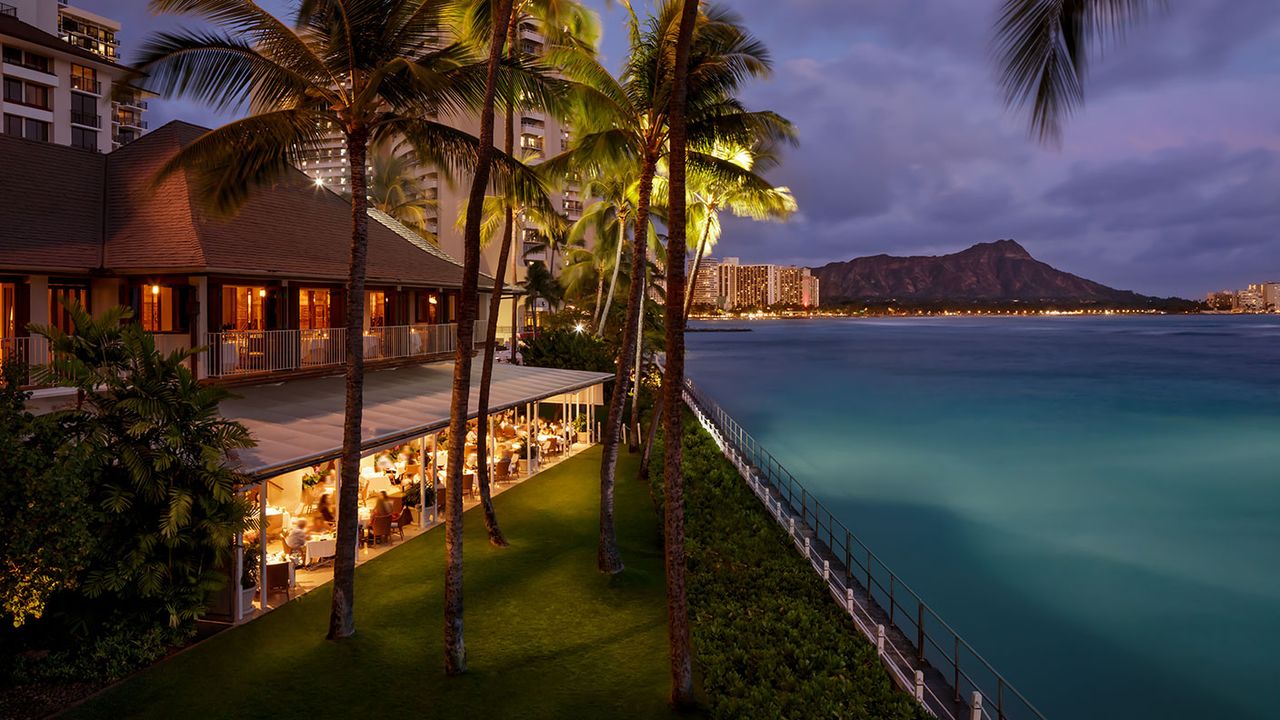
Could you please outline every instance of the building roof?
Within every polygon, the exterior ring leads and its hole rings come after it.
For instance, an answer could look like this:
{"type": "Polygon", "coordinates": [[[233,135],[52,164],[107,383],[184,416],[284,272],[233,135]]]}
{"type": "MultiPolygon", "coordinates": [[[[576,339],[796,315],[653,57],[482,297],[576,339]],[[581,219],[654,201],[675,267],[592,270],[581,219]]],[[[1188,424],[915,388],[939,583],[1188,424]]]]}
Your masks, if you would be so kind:
{"type": "MultiPolygon", "coordinates": [[[[179,170],[154,189],[151,184],[156,171],[177,152],[209,130],[175,120],[112,153],[108,158],[106,266],[115,272],[200,270],[233,274],[242,273],[341,282],[347,278],[351,223],[349,202],[293,168],[275,185],[254,191],[234,218],[220,218],[208,213],[193,192],[191,173],[179,170]]],[[[459,287],[462,268],[445,255],[423,249],[387,226],[388,217],[368,224],[367,281],[372,284],[419,285],[459,287]]]]}
{"type": "Polygon", "coordinates": [[[0,184],[0,268],[25,272],[54,272],[85,273],[100,267],[101,262],[106,159],[103,153],[0,135],[0,164],[4,169],[4,177],[0,184]]]}
{"type": "Polygon", "coordinates": [[[99,65],[125,70],[129,69],[92,52],[72,45],[57,37],[10,15],[0,15],[0,36],[7,36],[57,52],[71,55],[81,60],[99,65]]]}
{"type": "MultiPolygon", "coordinates": [[[[258,441],[256,447],[236,452],[239,469],[249,475],[267,477],[325,462],[339,456],[342,447],[344,410],[344,377],[336,376],[291,380],[276,384],[237,388],[237,397],[223,401],[219,410],[225,418],[243,423],[258,441]]],[[[416,438],[447,427],[449,422],[454,363],[446,362],[379,370],[366,373],[363,396],[362,451],[367,451],[416,438]]],[[[613,374],[495,364],[489,410],[494,413],[558,395],[572,393],[613,379],[613,374]]],[[[480,366],[473,364],[468,419],[477,415],[480,366]]]]}

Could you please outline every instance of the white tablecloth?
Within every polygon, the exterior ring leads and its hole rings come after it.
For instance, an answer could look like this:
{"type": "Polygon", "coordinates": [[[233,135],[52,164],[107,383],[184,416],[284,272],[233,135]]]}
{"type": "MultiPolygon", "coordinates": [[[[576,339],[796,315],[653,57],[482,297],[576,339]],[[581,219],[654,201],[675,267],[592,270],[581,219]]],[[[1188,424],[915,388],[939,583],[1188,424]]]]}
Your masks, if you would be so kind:
{"type": "Polygon", "coordinates": [[[325,338],[305,338],[301,340],[301,351],[303,361],[307,363],[321,363],[326,361],[328,357],[329,339],[325,338]]]}
{"type": "Polygon", "coordinates": [[[307,542],[304,549],[304,555],[306,564],[310,564],[316,561],[336,556],[336,539],[321,539],[319,540],[312,540],[307,542]]]}
{"type": "Polygon", "coordinates": [[[381,356],[381,346],[380,337],[376,335],[365,335],[363,348],[365,358],[381,356]]]}

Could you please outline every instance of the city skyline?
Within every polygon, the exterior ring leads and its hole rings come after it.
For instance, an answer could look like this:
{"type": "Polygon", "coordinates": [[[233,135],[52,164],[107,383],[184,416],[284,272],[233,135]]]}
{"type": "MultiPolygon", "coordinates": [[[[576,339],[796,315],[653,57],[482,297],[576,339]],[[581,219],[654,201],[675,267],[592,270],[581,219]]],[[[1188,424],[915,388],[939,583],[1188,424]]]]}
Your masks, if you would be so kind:
{"type": "MultiPolygon", "coordinates": [[[[996,0],[983,0],[978,11],[963,0],[890,3],[817,0],[800,6],[747,0],[732,4],[772,50],[777,68],[773,79],[748,85],[744,99],[753,107],[778,107],[798,125],[802,145],[785,151],[782,165],[769,178],[794,190],[801,211],[787,224],[754,224],[727,218],[722,253],[751,262],[816,266],[861,255],[938,255],[1001,237],[1014,237],[1040,259],[1105,284],[1152,295],[1200,298],[1212,290],[1280,277],[1280,207],[1273,201],[1280,184],[1280,102],[1254,91],[1280,80],[1280,61],[1266,49],[1280,38],[1280,6],[1260,0],[1219,0],[1173,8],[1130,31],[1124,46],[1109,49],[1093,66],[1088,107],[1067,125],[1061,148],[1043,148],[1027,138],[1022,116],[1002,109],[989,57],[996,0]]],[[[84,0],[77,5],[122,21],[123,57],[128,62],[147,33],[181,24],[181,19],[153,17],[141,1],[84,0]]],[[[153,127],[175,118],[210,126],[233,117],[187,103],[156,101],[150,113],[153,127]]],[[[604,54],[611,67],[622,57],[621,9],[593,1],[605,21],[604,54]]],[[[269,0],[263,5],[281,12],[287,3],[269,0]]]]}

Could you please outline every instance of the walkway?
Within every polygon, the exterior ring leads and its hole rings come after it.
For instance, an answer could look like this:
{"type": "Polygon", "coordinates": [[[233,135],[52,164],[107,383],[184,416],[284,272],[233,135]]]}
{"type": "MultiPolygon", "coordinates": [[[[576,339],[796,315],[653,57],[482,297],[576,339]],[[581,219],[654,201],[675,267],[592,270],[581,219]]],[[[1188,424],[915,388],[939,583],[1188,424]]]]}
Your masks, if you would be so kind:
{"type": "Polygon", "coordinates": [[[270,718],[375,717],[666,718],[668,686],[662,561],[656,518],[646,485],[635,480],[635,459],[624,452],[617,490],[618,539],[629,570],[617,579],[604,578],[595,569],[600,449],[594,447],[500,494],[494,504],[513,547],[500,550],[488,546],[479,510],[466,513],[466,626],[470,673],[450,680],[442,672],[442,623],[443,531],[434,528],[359,567],[357,574],[357,636],[338,644],[323,640],[330,594],[323,587],[253,622],[225,632],[134,677],[68,715],[77,718],[270,718]]]}

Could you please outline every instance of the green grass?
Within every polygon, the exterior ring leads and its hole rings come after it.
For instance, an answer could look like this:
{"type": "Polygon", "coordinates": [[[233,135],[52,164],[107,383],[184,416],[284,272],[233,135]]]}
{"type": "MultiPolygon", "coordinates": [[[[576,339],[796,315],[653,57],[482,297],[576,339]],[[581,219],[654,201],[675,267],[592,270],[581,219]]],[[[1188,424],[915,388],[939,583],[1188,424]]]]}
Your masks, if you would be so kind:
{"type": "Polygon", "coordinates": [[[666,703],[668,689],[664,585],[659,530],[646,485],[636,480],[635,458],[624,452],[618,475],[617,514],[620,547],[628,569],[615,579],[604,578],[595,569],[600,454],[597,447],[495,497],[497,513],[512,547],[498,551],[487,543],[479,509],[467,513],[465,523],[466,637],[469,673],[452,679],[443,674],[442,584],[444,567],[443,531],[435,529],[359,567],[356,580],[356,636],[339,644],[323,640],[331,596],[326,586],[254,622],[226,632],[133,677],[70,713],[74,718],[267,718],[312,717],[637,718],[672,717],[666,703]]]}

